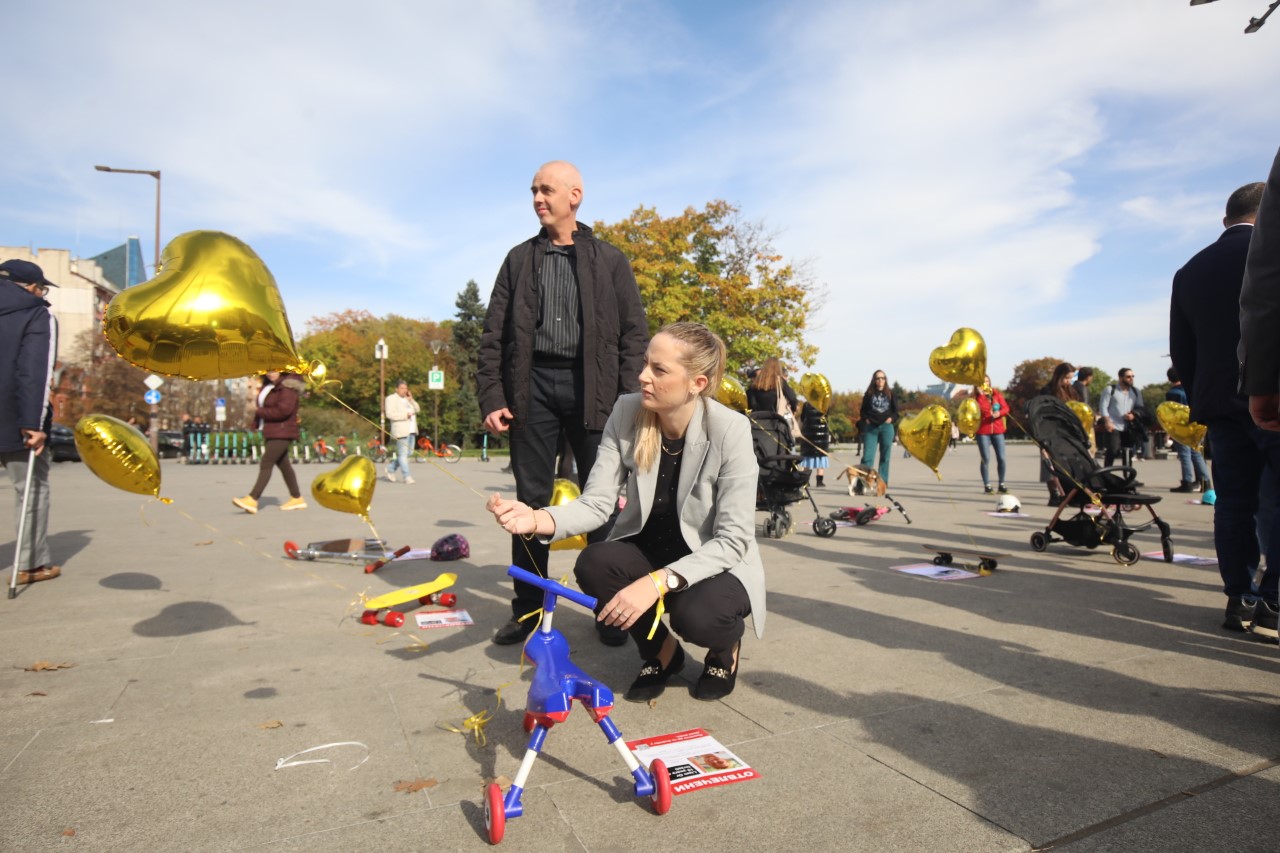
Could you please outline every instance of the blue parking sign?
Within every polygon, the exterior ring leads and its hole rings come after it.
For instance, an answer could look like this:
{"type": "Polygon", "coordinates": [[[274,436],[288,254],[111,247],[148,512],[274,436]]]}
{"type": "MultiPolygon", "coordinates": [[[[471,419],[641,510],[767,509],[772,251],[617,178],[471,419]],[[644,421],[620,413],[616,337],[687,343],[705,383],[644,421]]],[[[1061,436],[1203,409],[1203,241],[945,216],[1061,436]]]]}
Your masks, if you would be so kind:
{"type": "Polygon", "coordinates": [[[155,405],[159,403],[161,399],[161,395],[159,391],[153,389],[147,391],[144,395],[145,402],[151,405],[155,405]]]}

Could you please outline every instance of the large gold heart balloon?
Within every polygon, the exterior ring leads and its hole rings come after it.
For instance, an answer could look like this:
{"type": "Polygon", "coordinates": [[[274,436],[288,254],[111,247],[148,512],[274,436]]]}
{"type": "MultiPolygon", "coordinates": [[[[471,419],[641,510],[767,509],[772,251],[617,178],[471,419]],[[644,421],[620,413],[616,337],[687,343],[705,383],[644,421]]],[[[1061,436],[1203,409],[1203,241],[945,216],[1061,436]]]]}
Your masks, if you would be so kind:
{"type": "Polygon", "coordinates": [[[832,391],[830,383],[826,376],[819,373],[804,373],[799,382],[799,388],[802,395],[808,403],[820,412],[826,414],[831,403],[832,391]]]}
{"type": "Polygon", "coordinates": [[[118,419],[105,415],[86,415],[77,423],[74,432],[74,441],[82,459],[93,473],[109,485],[131,493],[158,496],[161,483],[161,477],[158,460],[147,438],[136,428],[118,419]]]}
{"type": "Polygon", "coordinates": [[[1190,420],[1190,408],[1186,405],[1166,400],[1158,405],[1156,411],[1157,419],[1168,435],[1175,441],[1194,450],[1200,450],[1207,432],[1207,426],[1190,420]]]}
{"type": "Polygon", "coordinates": [[[267,267],[248,245],[232,236],[216,231],[191,231],[178,236],[165,247],[161,271],[152,280],[124,290],[112,299],[104,320],[104,334],[117,353],[138,367],[164,375],[177,375],[199,380],[239,377],[271,371],[306,372],[296,352],[293,335],[276,282],[267,267]]]}
{"type": "Polygon", "coordinates": [[[971,438],[975,436],[982,422],[981,409],[976,399],[967,396],[959,405],[956,417],[956,424],[961,433],[971,438]]]}
{"type": "Polygon", "coordinates": [[[946,409],[939,404],[932,404],[913,416],[901,420],[899,424],[899,437],[904,448],[913,456],[925,464],[939,476],[937,469],[949,445],[951,438],[951,419],[946,409]]]}
{"type": "Polygon", "coordinates": [[[328,509],[356,515],[368,522],[368,512],[374,493],[376,481],[376,471],[372,460],[362,456],[350,456],[332,471],[317,476],[311,486],[312,493],[317,502],[328,509]]]}
{"type": "Polygon", "coordinates": [[[740,381],[735,377],[725,374],[722,379],[716,394],[717,401],[726,406],[736,411],[747,413],[748,409],[747,399],[745,390],[740,381]]]}
{"type": "Polygon", "coordinates": [[[1077,417],[1080,421],[1081,425],[1090,444],[1094,444],[1094,425],[1095,417],[1092,409],[1086,404],[1077,400],[1072,400],[1065,403],[1077,417]]]}
{"type": "MultiPolygon", "coordinates": [[[[548,506],[560,506],[570,503],[579,498],[581,493],[579,487],[569,479],[558,478],[554,480],[552,495],[548,506]]],[[[579,550],[585,548],[587,544],[586,535],[579,534],[555,542],[550,545],[550,550],[579,550]]]]}
{"type": "Polygon", "coordinates": [[[987,358],[985,341],[979,332],[970,328],[962,327],[953,333],[947,345],[935,348],[929,356],[929,367],[934,374],[943,380],[959,384],[980,385],[985,379],[987,358]]]}

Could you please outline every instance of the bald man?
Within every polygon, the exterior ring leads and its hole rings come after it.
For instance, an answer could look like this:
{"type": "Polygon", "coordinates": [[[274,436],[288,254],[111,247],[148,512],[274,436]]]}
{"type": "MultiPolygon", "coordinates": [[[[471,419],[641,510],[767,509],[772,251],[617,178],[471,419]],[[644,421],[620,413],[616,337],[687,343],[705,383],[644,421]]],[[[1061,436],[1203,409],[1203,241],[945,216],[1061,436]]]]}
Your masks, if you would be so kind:
{"type": "MultiPolygon", "coordinates": [[[[500,268],[490,299],[478,355],[477,390],[486,428],[495,435],[508,432],[518,500],[539,508],[550,501],[561,435],[568,439],[578,466],[580,482],[585,483],[595,460],[604,427],[618,395],[637,391],[648,337],[647,322],[630,264],[619,250],[595,237],[589,227],[576,220],[584,185],[577,169],[570,163],[555,160],[540,167],[530,187],[534,210],[542,227],[537,235],[511,249],[500,268]]],[[[542,592],[516,580],[511,619],[496,632],[494,642],[501,645],[520,643],[536,627],[537,619],[518,620],[541,607],[542,592]]],[[[540,542],[512,536],[512,564],[546,577],[548,547],[540,542]]],[[[622,645],[628,635],[597,622],[604,643],[622,645]]]]}

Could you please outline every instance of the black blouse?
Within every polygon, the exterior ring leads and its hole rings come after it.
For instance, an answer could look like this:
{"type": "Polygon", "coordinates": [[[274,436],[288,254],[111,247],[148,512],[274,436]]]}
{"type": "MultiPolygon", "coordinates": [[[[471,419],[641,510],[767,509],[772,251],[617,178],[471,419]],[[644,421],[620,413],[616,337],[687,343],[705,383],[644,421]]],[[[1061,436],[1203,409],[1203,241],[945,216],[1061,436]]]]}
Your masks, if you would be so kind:
{"type": "Polygon", "coordinates": [[[684,445],[684,437],[676,440],[661,439],[657,481],[653,502],[649,516],[642,530],[628,540],[638,546],[655,569],[666,567],[692,552],[681,533],[677,511],[677,489],[684,445]]]}

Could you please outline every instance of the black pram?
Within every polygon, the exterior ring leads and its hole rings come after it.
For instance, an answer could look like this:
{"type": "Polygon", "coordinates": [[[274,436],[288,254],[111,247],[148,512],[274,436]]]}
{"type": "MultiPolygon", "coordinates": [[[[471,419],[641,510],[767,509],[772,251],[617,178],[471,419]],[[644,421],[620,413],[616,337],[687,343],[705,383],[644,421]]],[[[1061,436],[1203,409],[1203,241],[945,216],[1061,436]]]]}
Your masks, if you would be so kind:
{"type": "Polygon", "coordinates": [[[769,538],[781,538],[791,532],[793,521],[787,509],[788,505],[808,500],[815,513],[813,528],[815,535],[826,538],[834,535],[837,525],[833,519],[821,517],[817,506],[808,490],[809,470],[798,467],[801,456],[795,453],[789,423],[774,411],[753,411],[748,415],[752,425],[753,448],[759,468],[757,499],[757,511],[769,512],[764,524],[764,535],[769,538]]]}
{"type": "Polygon", "coordinates": [[[1048,454],[1066,495],[1046,529],[1032,534],[1030,541],[1032,549],[1043,553],[1051,542],[1064,541],[1071,545],[1093,549],[1101,545],[1110,545],[1115,560],[1124,565],[1133,565],[1140,557],[1138,549],[1128,541],[1131,536],[1154,526],[1159,528],[1164,561],[1173,562],[1170,526],[1156,514],[1153,507],[1162,498],[1138,493],[1134,485],[1136,470],[1129,466],[1100,467],[1091,452],[1083,426],[1074,412],[1062,401],[1050,396],[1038,396],[1028,404],[1029,427],[1033,437],[1048,454]],[[1139,526],[1129,526],[1123,514],[1145,508],[1151,518],[1139,526]]]}

